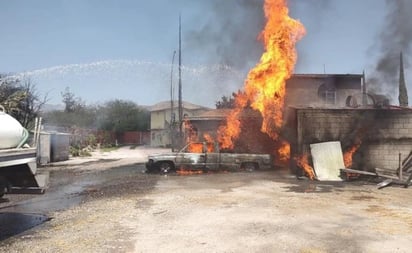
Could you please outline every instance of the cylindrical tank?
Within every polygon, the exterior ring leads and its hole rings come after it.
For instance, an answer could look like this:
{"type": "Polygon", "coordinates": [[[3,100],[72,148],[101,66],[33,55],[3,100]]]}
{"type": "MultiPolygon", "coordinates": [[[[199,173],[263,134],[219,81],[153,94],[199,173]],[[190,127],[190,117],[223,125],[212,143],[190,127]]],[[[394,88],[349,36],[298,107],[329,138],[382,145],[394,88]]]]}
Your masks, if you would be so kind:
{"type": "Polygon", "coordinates": [[[24,129],[23,127],[16,119],[4,112],[4,108],[0,107],[0,149],[14,148],[17,147],[24,137],[24,129]]]}

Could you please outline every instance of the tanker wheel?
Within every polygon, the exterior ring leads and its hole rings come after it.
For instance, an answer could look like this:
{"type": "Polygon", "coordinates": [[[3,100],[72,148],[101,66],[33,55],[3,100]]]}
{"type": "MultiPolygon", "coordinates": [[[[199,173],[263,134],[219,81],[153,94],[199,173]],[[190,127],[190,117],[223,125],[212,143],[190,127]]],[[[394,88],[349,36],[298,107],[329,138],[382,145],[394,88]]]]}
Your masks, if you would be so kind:
{"type": "Polygon", "coordinates": [[[4,183],[0,181],[0,198],[2,198],[7,191],[7,185],[4,183]]]}
{"type": "Polygon", "coordinates": [[[167,174],[173,171],[174,167],[172,163],[168,162],[161,162],[158,167],[159,168],[159,172],[162,174],[167,174]]]}

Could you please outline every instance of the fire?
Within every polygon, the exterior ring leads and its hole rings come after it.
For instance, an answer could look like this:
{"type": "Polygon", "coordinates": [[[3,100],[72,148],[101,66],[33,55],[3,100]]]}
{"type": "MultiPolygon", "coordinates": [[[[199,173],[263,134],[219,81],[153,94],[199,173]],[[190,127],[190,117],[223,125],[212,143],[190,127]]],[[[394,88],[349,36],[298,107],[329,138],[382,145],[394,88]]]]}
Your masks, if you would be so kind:
{"type": "Polygon", "coordinates": [[[288,161],[290,158],[290,144],[288,142],[284,141],[281,143],[281,147],[277,150],[279,156],[279,160],[283,162],[288,161]]]}
{"type": "Polygon", "coordinates": [[[210,134],[206,133],[203,135],[204,140],[207,142],[213,143],[214,141],[214,139],[210,134]]]}
{"type": "Polygon", "coordinates": [[[240,120],[238,119],[239,113],[240,115],[241,109],[239,108],[235,108],[235,109],[231,111],[226,120],[226,125],[219,128],[218,131],[218,139],[220,144],[222,148],[227,148],[231,149],[234,147],[233,142],[233,140],[237,139],[240,133],[240,120]]]}
{"type": "Polygon", "coordinates": [[[263,117],[263,121],[261,127],[261,131],[267,134],[274,140],[278,140],[280,130],[283,120],[283,111],[285,92],[285,82],[291,76],[297,57],[295,46],[298,40],[304,35],[305,31],[303,26],[300,22],[289,17],[289,10],[287,6],[287,0],[265,0],[264,9],[267,22],[265,28],[258,37],[264,44],[265,51],[261,57],[260,61],[249,73],[245,82],[244,92],[235,97],[235,108],[228,117],[226,125],[220,128],[218,134],[222,148],[233,148],[233,141],[237,139],[240,133],[240,123],[239,116],[243,109],[249,106],[253,109],[259,111],[263,117]]]}
{"type": "Polygon", "coordinates": [[[183,121],[185,134],[186,143],[194,142],[198,140],[197,133],[197,129],[193,127],[193,126],[189,120],[187,119],[186,119],[183,121]]]}
{"type": "Polygon", "coordinates": [[[188,152],[193,153],[203,153],[203,143],[192,143],[188,146],[187,150],[188,152]]]}
{"type": "Polygon", "coordinates": [[[356,144],[351,147],[345,152],[343,157],[344,159],[344,164],[346,168],[351,168],[352,166],[353,160],[353,156],[359,148],[361,146],[361,142],[359,140],[356,144]]]}
{"type": "MultiPolygon", "coordinates": [[[[184,120],[185,136],[186,144],[190,144],[187,149],[188,152],[195,153],[202,153],[204,152],[203,147],[203,143],[199,141],[197,130],[188,119],[184,120]]],[[[215,141],[211,135],[207,133],[205,133],[204,135],[203,133],[203,138],[206,143],[206,147],[208,152],[214,152],[215,149],[214,144],[215,141]]]]}
{"type": "Polygon", "coordinates": [[[179,175],[190,175],[203,174],[203,171],[201,170],[188,170],[180,169],[175,172],[179,175]]]}
{"type": "MultiPolygon", "coordinates": [[[[203,153],[204,151],[204,143],[200,142],[196,142],[194,143],[190,143],[188,146],[187,151],[191,153],[203,153]]],[[[205,143],[208,154],[209,153],[215,152],[214,142],[207,142],[205,143]]]]}
{"type": "Polygon", "coordinates": [[[302,168],[306,173],[308,177],[312,180],[316,179],[315,178],[315,175],[314,170],[309,164],[309,154],[307,153],[305,153],[298,157],[295,157],[295,161],[296,161],[298,167],[302,168]]]}

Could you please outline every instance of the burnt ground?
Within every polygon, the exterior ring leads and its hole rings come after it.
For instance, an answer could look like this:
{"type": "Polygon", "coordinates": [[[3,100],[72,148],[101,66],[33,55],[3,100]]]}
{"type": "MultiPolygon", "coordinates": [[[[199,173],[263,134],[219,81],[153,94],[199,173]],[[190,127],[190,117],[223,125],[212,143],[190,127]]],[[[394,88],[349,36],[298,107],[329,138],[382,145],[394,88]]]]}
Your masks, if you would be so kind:
{"type": "Polygon", "coordinates": [[[86,162],[46,167],[51,173],[50,187],[44,195],[6,195],[6,199],[0,200],[0,252],[7,252],[410,252],[412,228],[411,188],[406,189],[395,185],[378,190],[375,183],[380,181],[367,179],[348,182],[318,182],[298,179],[284,171],[277,171],[204,174],[186,176],[145,174],[141,152],[146,152],[138,149],[132,152],[140,152],[140,159],[130,159],[115,152],[113,156],[86,162]]]}

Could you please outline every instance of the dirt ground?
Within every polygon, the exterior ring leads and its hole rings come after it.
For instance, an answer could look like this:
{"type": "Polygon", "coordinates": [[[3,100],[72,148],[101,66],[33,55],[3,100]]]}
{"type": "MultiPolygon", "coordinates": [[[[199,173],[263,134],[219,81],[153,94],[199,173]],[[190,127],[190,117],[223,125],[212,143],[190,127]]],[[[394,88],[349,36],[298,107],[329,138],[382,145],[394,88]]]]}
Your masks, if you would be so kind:
{"type": "Polygon", "coordinates": [[[108,153],[95,153],[90,159],[75,159],[45,168],[51,172],[51,187],[44,195],[8,195],[9,202],[0,203],[0,212],[27,213],[46,213],[50,220],[0,242],[0,252],[301,252],[305,253],[334,252],[412,252],[412,187],[407,189],[395,185],[378,190],[375,179],[349,182],[318,182],[298,179],[284,171],[221,173],[183,176],[145,174],[143,163],[148,153],[168,151],[143,148],[133,149],[125,148],[108,153]]]}

